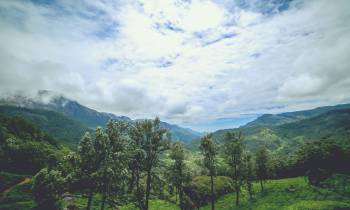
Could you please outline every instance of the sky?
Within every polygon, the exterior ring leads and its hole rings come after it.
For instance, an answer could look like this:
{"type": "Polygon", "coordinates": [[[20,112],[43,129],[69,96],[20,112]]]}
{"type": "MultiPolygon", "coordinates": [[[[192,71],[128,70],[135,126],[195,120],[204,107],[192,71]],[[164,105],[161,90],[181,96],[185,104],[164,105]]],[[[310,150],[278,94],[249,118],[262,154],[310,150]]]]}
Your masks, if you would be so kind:
{"type": "Polygon", "coordinates": [[[350,102],[350,1],[346,0],[179,0],[76,0],[1,0],[0,8],[0,93],[4,95],[19,92],[33,96],[38,90],[50,90],[64,95],[94,109],[135,118],[151,118],[158,116],[165,121],[202,131],[236,127],[252,120],[264,113],[278,113],[350,102]]]}

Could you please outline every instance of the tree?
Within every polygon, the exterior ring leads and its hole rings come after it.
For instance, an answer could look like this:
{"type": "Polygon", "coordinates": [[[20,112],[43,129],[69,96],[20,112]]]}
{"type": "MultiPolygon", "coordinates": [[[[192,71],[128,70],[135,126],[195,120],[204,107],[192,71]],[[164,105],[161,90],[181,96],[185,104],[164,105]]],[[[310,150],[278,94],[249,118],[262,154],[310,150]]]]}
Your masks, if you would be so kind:
{"type": "Polygon", "coordinates": [[[37,204],[37,208],[41,210],[52,209],[52,210],[59,209],[60,207],[59,201],[62,194],[64,190],[64,180],[60,172],[56,170],[49,170],[46,168],[44,168],[35,175],[33,179],[33,185],[32,189],[34,200],[37,204]]]}
{"type": "Polygon", "coordinates": [[[114,172],[110,174],[110,181],[109,183],[110,187],[109,192],[109,196],[116,198],[122,195],[125,191],[126,182],[125,178],[128,174],[126,169],[128,164],[128,159],[127,155],[129,146],[128,135],[129,127],[128,123],[121,121],[110,120],[107,124],[106,133],[109,139],[109,152],[110,168],[114,172]]]}
{"type": "Polygon", "coordinates": [[[78,146],[76,166],[77,171],[76,175],[78,176],[81,183],[81,187],[87,189],[88,191],[88,197],[87,210],[90,210],[94,193],[96,189],[96,173],[98,169],[97,166],[96,160],[95,158],[96,154],[92,139],[90,133],[87,132],[82,138],[80,141],[78,146]]]}
{"type": "Polygon", "coordinates": [[[310,184],[314,185],[318,185],[322,181],[330,177],[334,173],[348,173],[350,168],[349,163],[348,165],[349,156],[344,148],[337,144],[334,140],[330,139],[322,139],[317,141],[305,143],[297,152],[297,164],[303,173],[303,175],[307,176],[310,184]]]}
{"type": "Polygon", "coordinates": [[[143,140],[144,142],[143,133],[143,129],[142,122],[136,122],[134,126],[130,129],[129,133],[131,140],[130,148],[131,150],[130,152],[129,169],[131,173],[131,177],[129,183],[129,192],[133,192],[134,193],[135,201],[136,206],[140,209],[144,209],[145,202],[144,198],[145,198],[144,194],[145,195],[143,187],[141,185],[142,173],[144,170],[144,164],[146,155],[144,150],[143,147],[143,140]]]}
{"type": "Polygon", "coordinates": [[[187,181],[186,176],[184,172],[185,171],[184,156],[184,151],[183,144],[179,142],[177,142],[172,145],[172,148],[170,156],[174,161],[171,172],[172,178],[173,183],[176,188],[178,193],[179,193],[179,197],[180,209],[183,210],[185,209],[185,204],[183,188],[183,184],[187,181]]]}
{"type": "Polygon", "coordinates": [[[99,186],[99,190],[101,191],[102,197],[101,205],[100,209],[103,210],[105,206],[106,201],[112,174],[113,172],[111,168],[110,146],[110,141],[108,136],[104,131],[102,128],[98,127],[95,132],[95,140],[94,145],[96,153],[96,161],[97,161],[99,165],[98,166],[97,175],[99,186]]]}
{"type": "Polygon", "coordinates": [[[99,128],[96,129],[94,146],[95,150],[95,157],[98,164],[97,176],[99,183],[99,188],[102,194],[101,209],[102,210],[104,209],[107,198],[112,194],[115,198],[120,193],[121,193],[124,186],[124,178],[126,175],[126,169],[127,159],[125,154],[127,150],[126,149],[126,144],[127,124],[119,121],[110,120],[107,124],[106,130],[99,128]]]}
{"type": "Polygon", "coordinates": [[[151,190],[152,180],[152,175],[153,171],[159,164],[159,158],[161,154],[165,151],[169,149],[169,143],[168,138],[166,134],[167,130],[160,127],[160,121],[158,117],[153,120],[146,120],[139,122],[137,122],[130,132],[130,136],[133,142],[135,149],[133,158],[131,161],[135,168],[133,169],[136,177],[136,190],[135,195],[137,202],[137,206],[141,209],[148,210],[149,206],[149,199],[151,190]],[[145,189],[141,189],[140,180],[142,171],[144,171],[146,175],[146,184],[145,189]],[[137,160],[133,159],[138,157],[141,158],[137,160]]]}
{"type": "Polygon", "coordinates": [[[260,182],[262,192],[264,189],[263,183],[267,180],[268,176],[268,166],[267,168],[268,160],[268,153],[266,147],[263,145],[259,147],[256,153],[256,171],[257,177],[260,182]]]}
{"type": "Polygon", "coordinates": [[[215,144],[212,139],[210,134],[207,135],[201,138],[200,150],[201,150],[203,157],[204,155],[203,163],[204,161],[204,165],[209,172],[209,174],[211,181],[211,209],[214,210],[215,210],[215,202],[214,183],[215,170],[216,156],[216,149],[215,144]]]}
{"type": "Polygon", "coordinates": [[[224,146],[224,153],[226,161],[230,167],[231,171],[231,176],[234,181],[235,186],[236,198],[236,206],[240,205],[239,204],[239,199],[240,191],[243,179],[243,152],[242,137],[240,132],[238,135],[234,135],[236,134],[232,132],[228,132],[225,134],[224,141],[225,141],[224,146]]]}
{"type": "Polygon", "coordinates": [[[250,154],[247,154],[246,156],[245,165],[246,163],[245,177],[246,185],[250,200],[251,199],[253,198],[253,190],[252,183],[254,179],[254,175],[253,166],[252,158],[250,154]]]}

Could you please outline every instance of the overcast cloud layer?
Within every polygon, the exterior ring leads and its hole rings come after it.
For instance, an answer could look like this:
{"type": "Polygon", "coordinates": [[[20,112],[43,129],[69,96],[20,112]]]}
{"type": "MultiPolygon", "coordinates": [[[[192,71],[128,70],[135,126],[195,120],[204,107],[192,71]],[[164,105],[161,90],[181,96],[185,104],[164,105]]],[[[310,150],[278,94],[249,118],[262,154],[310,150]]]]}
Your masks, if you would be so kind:
{"type": "Polygon", "coordinates": [[[236,126],[252,119],[262,113],[275,113],[349,102],[350,96],[350,0],[331,0],[268,0],[264,1],[256,0],[182,0],[104,1],[100,0],[80,1],[63,0],[57,1],[38,1],[2,0],[0,4],[0,88],[2,92],[24,91],[32,94],[41,89],[56,91],[83,104],[101,111],[106,111],[135,118],[153,117],[157,115],[170,122],[205,130],[236,126]]]}

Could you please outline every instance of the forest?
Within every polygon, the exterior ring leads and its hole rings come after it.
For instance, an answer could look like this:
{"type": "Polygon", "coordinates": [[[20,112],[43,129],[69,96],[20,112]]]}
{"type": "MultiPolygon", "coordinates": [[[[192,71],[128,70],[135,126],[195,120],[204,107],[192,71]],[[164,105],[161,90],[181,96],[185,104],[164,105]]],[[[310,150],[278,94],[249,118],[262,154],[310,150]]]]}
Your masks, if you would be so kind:
{"type": "MultiPolygon", "coordinates": [[[[349,209],[350,188],[350,167],[348,163],[350,152],[347,134],[341,141],[327,135],[314,141],[305,141],[297,148],[292,147],[294,152],[284,153],[274,149],[268,142],[252,145],[245,139],[249,132],[242,128],[226,131],[220,140],[215,133],[206,134],[190,144],[173,139],[167,128],[162,128],[160,119],[148,120],[141,120],[134,122],[110,119],[104,126],[88,130],[81,137],[76,146],[62,142],[43,131],[36,125],[20,116],[20,110],[13,116],[7,111],[0,115],[1,121],[0,146],[1,182],[1,209],[113,209],[128,210],[135,209],[146,210],[179,209],[183,210],[202,209],[349,209]]],[[[341,113],[348,117],[349,110],[340,108],[341,113]]]]}

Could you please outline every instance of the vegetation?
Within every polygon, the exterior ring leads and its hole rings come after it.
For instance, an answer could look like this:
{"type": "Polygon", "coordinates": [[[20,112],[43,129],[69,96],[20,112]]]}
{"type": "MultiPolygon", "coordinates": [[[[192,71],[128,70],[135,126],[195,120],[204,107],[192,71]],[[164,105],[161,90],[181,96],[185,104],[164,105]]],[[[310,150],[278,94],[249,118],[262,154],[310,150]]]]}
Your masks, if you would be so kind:
{"type": "Polygon", "coordinates": [[[238,134],[240,135],[235,135],[235,133],[228,132],[225,135],[224,151],[225,157],[230,168],[230,173],[232,178],[234,182],[236,195],[236,200],[235,202],[237,207],[239,204],[239,197],[243,180],[243,167],[243,149],[241,133],[238,134]]]}
{"type": "MultiPolygon", "coordinates": [[[[81,136],[78,146],[71,150],[62,144],[61,139],[48,135],[41,125],[17,115],[12,114],[0,115],[0,159],[1,167],[0,178],[1,196],[0,209],[101,209],[179,210],[206,209],[226,210],[233,209],[345,209],[350,208],[349,200],[350,196],[350,167],[348,163],[350,156],[350,148],[345,140],[350,129],[347,123],[349,113],[348,109],[335,109],[316,114],[297,113],[298,120],[291,123],[281,124],[274,120],[275,125],[250,125],[241,129],[224,131],[223,141],[216,142],[215,133],[204,136],[200,141],[199,150],[189,150],[180,142],[171,143],[171,138],[168,130],[163,128],[159,118],[152,120],[140,120],[134,123],[112,119],[103,127],[99,127],[81,136]],[[319,139],[322,134],[306,134],[316,139],[308,141],[303,137],[294,137],[299,129],[302,135],[312,129],[325,129],[326,125],[331,135],[319,139]],[[257,130],[270,140],[259,139],[253,144],[249,143],[251,136],[257,130]],[[278,141],[282,144],[276,148],[270,146],[278,141]],[[300,140],[296,146],[295,142],[296,138],[300,140]],[[291,152],[284,154],[285,149],[291,152]]],[[[285,116],[291,119],[292,113],[285,116]]]]}
{"type": "Polygon", "coordinates": [[[256,153],[256,174],[259,181],[260,182],[261,190],[264,191],[264,181],[265,183],[268,177],[268,167],[267,169],[268,156],[266,148],[264,146],[260,146],[256,153]]]}
{"type": "Polygon", "coordinates": [[[204,165],[208,171],[208,173],[210,177],[210,185],[211,191],[210,189],[211,195],[211,204],[212,210],[216,209],[215,208],[215,202],[214,183],[215,170],[216,156],[216,152],[215,143],[212,141],[211,136],[212,135],[207,135],[201,139],[201,143],[200,147],[202,154],[204,158],[203,159],[204,165]]]}
{"type": "Polygon", "coordinates": [[[48,164],[48,157],[52,156],[60,160],[70,150],[60,144],[56,140],[27,121],[21,118],[15,117],[8,117],[0,114],[0,168],[5,169],[9,172],[24,174],[34,174],[44,167],[48,164]]]}
{"type": "MultiPolygon", "coordinates": [[[[225,134],[226,133],[231,131],[237,133],[242,132],[244,135],[243,143],[248,151],[255,152],[260,145],[264,145],[274,154],[283,156],[283,155],[296,152],[305,142],[313,142],[320,139],[327,138],[336,140],[340,146],[350,148],[349,138],[350,113],[349,104],[334,107],[334,110],[330,108],[321,109],[315,113],[310,114],[309,112],[295,112],[295,114],[289,113],[288,116],[298,116],[292,122],[288,121],[284,123],[283,122],[275,123],[273,121],[267,120],[263,123],[259,123],[261,118],[265,118],[264,115],[256,120],[246,125],[239,128],[214,131],[212,137],[216,142],[223,143],[225,134]]],[[[193,145],[199,144],[197,140],[189,143],[189,148],[195,148],[193,145]]],[[[279,118],[279,115],[272,115],[279,118]]]]}
{"type": "Polygon", "coordinates": [[[171,157],[174,161],[174,163],[171,168],[171,180],[176,189],[176,191],[179,195],[179,205],[181,210],[184,210],[189,204],[186,205],[184,195],[184,184],[189,181],[188,180],[188,176],[185,172],[184,155],[184,151],[183,144],[179,142],[175,142],[177,143],[173,144],[171,153],[171,157]]]}
{"type": "Polygon", "coordinates": [[[89,131],[89,128],[74,120],[69,118],[62,114],[52,111],[41,109],[31,109],[19,107],[9,106],[0,106],[0,112],[4,115],[24,119],[28,122],[37,126],[44,132],[49,134],[53,137],[62,141],[68,145],[75,146],[79,141],[82,135],[87,131],[89,131]]]}
{"type": "MultiPolygon", "coordinates": [[[[300,177],[296,178],[291,178],[276,180],[270,180],[265,183],[265,191],[256,194],[253,200],[249,199],[249,195],[247,193],[243,193],[241,197],[241,203],[239,207],[236,207],[232,202],[235,198],[235,193],[225,195],[218,199],[216,203],[216,210],[228,210],[233,209],[246,210],[250,209],[269,210],[293,209],[302,210],[306,209],[310,210],[331,209],[348,209],[350,205],[349,199],[346,195],[338,194],[331,190],[336,190],[336,187],[330,188],[325,188],[310,186],[304,177],[300,177]]],[[[256,192],[260,187],[260,183],[254,183],[253,187],[256,192]]],[[[203,207],[202,210],[207,210],[211,209],[210,205],[203,207]]],[[[332,181],[336,183],[336,180],[332,181]]]]}

